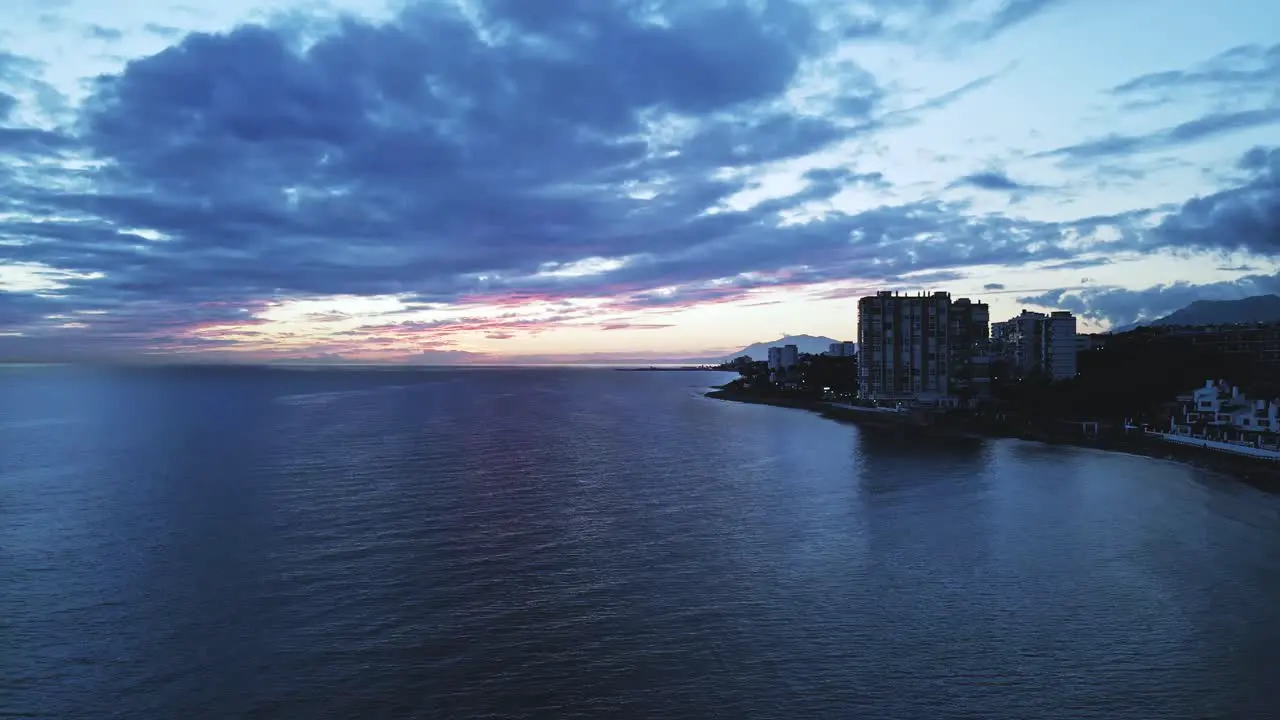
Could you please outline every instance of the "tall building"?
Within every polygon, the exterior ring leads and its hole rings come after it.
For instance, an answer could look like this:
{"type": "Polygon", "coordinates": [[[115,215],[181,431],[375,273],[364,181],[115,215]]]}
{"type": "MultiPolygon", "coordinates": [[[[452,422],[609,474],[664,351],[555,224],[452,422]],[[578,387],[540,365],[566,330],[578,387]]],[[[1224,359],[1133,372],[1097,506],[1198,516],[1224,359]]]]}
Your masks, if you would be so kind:
{"type": "Polygon", "coordinates": [[[885,401],[939,403],[964,402],[987,394],[989,389],[989,309],[986,304],[963,298],[952,301],[947,292],[912,295],[902,295],[884,291],[859,300],[858,346],[860,395],[865,399],[885,401]]]}
{"type": "Polygon", "coordinates": [[[951,393],[963,402],[988,396],[990,392],[990,320],[989,305],[966,298],[954,300],[950,308],[949,349],[951,360],[951,393]]]}
{"type": "Polygon", "coordinates": [[[950,298],[946,292],[914,295],[899,295],[889,291],[860,299],[857,342],[860,349],[859,374],[859,393],[865,399],[894,401],[933,400],[947,396],[949,387],[948,345],[947,341],[950,298]]]}
{"type": "Polygon", "coordinates": [[[1056,311],[1048,314],[1023,310],[1019,316],[992,326],[992,343],[996,351],[1018,377],[1042,374],[1055,382],[1076,377],[1078,347],[1075,317],[1068,311],[1056,311]]]}
{"type": "Polygon", "coordinates": [[[856,342],[845,341],[845,342],[831,343],[826,354],[832,357],[854,357],[856,354],[856,342]]]}

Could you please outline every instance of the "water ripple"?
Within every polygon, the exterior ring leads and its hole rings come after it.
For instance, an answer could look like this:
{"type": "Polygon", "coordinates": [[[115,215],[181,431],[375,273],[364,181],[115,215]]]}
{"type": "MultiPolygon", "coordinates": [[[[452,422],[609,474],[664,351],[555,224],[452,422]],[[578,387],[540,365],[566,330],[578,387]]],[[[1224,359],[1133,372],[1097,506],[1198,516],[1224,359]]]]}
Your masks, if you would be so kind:
{"type": "Polygon", "coordinates": [[[346,718],[350,717],[977,718],[1276,718],[1274,680],[1280,676],[1280,505],[1274,497],[1188,468],[1132,457],[1010,442],[930,442],[850,428],[802,413],[709,401],[700,395],[715,375],[567,370],[397,373],[170,370],[92,373],[54,368],[0,381],[0,715],[18,717],[346,718]]]}

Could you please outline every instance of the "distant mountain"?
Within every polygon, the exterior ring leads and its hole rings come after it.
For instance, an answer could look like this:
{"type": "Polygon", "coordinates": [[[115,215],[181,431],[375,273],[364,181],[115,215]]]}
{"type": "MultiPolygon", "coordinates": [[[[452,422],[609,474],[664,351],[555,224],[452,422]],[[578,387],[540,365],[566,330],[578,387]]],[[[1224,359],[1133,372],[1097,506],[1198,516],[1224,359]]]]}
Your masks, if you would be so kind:
{"type": "Polygon", "coordinates": [[[768,360],[768,348],[792,344],[796,345],[800,353],[819,354],[827,351],[830,345],[839,341],[825,336],[796,335],[798,336],[786,336],[775,341],[755,343],[724,359],[729,360],[747,354],[757,361],[768,360]]]}
{"type": "Polygon", "coordinates": [[[1248,324],[1266,322],[1280,322],[1280,295],[1260,295],[1237,300],[1221,301],[1201,300],[1163,317],[1146,324],[1152,326],[1189,325],[1248,324]]]}

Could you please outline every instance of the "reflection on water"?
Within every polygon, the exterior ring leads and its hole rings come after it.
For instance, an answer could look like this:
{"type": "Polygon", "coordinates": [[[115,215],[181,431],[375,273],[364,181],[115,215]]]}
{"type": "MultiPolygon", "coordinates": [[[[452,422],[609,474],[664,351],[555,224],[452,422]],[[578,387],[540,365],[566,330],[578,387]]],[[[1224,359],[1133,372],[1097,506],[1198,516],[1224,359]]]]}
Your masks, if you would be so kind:
{"type": "Polygon", "coordinates": [[[1176,463],[1018,442],[919,437],[903,430],[858,429],[797,411],[710,401],[700,393],[719,377],[700,373],[620,373],[601,370],[308,372],[256,369],[121,370],[0,368],[0,632],[0,713],[44,717],[588,717],[1133,718],[1266,717],[1275,708],[1272,681],[1280,675],[1280,500],[1176,463]]]}

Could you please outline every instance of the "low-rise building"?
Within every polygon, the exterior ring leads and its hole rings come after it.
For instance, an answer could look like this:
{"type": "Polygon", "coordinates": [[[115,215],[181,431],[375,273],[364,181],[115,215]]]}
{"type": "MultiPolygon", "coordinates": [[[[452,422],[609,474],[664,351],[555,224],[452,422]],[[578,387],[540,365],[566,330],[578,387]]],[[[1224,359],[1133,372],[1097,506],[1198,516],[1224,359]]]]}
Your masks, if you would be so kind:
{"type": "Polygon", "coordinates": [[[1280,433],[1280,399],[1268,400],[1247,398],[1237,387],[1231,386],[1224,381],[1215,382],[1209,379],[1205,385],[1180,399],[1185,403],[1181,418],[1174,416],[1171,425],[1172,432],[1219,431],[1232,430],[1245,433],[1280,433]]]}
{"type": "Polygon", "coordinates": [[[771,378],[776,382],[781,382],[799,366],[799,353],[797,345],[789,344],[790,345],[770,347],[768,351],[768,366],[771,378]]]}
{"type": "Polygon", "coordinates": [[[1105,349],[1108,335],[1100,333],[1085,334],[1076,334],[1077,353],[1105,349]]]}

